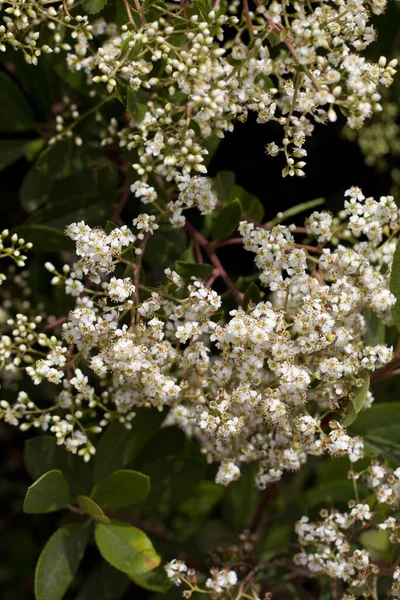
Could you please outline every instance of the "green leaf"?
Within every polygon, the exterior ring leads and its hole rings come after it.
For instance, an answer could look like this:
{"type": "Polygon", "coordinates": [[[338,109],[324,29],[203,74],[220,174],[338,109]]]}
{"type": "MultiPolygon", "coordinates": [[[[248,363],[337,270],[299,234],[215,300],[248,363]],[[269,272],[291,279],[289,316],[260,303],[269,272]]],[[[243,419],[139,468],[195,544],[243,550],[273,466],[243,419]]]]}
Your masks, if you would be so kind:
{"type": "Polygon", "coordinates": [[[239,199],[242,207],[242,212],[244,216],[255,220],[256,221],[260,222],[264,219],[265,211],[263,206],[259,199],[253,194],[249,192],[242,187],[234,183],[228,195],[228,202],[231,202],[237,198],[239,199]]]}
{"type": "Polygon", "coordinates": [[[97,485],[93,496],[95,501],[101,506],[105,508],[116,508],[130,505],[143,500],[148,494],[150,490],[150,479],[145,475],[136,471],[123,469],[112,473],[97,485]]]}
{"type": "Polygon", "coordinates": [[[214,181],[214,186],[218,196],[218,199],[225,205],[239,198],[242,208],[243,215],[257,221],[262,221],[264,217],[265,213],[263,205],[257,197],[243,188],[242,186],[235,184],[235,173],[228,171],[219,171],[214,181]]]}
{"type": "Polygon", "coordinates": [[[369,391],[370,381],[369,374],[366,374],[364,378],[364,383],[362,387],[358,390],[354,397],[355,398],[350,398],[349,402],[346,416],[342,422],[343,427],[347,427],[353,423],[356,419],[358,414],[361,410],[366,400],[368,391],[369,391]]]}
{"type": "Polygon", "coordinates": [[[220,201],[225,204],[228,200],[229,193],[231,189],[235,183],[235,174],[230,171],[219,171],[214,181],[214,186],[220,201]]]}
{"type": "Polygon", "coordinates": [[[259,79],[259,81],[263,83],[263,89],[266,91],[274,87],[275,87],[275,85],[272,79],[269,77],[265,75],[262,75],[259,79]]]}
{"type": "Polygon", "coordinates": [[[261,542],[260,553],[260,557],[263,560],[267,560],[271,555],[288,546],[292,533],[292,524],[275,525],[271,524],[261,542]]]}
{"type": "Polygon", "coordinates": [[[83,70],[77,71],[71,71],[62,53],[58,54],[53,53],[51,56],[47,55],[41,57],[41,64],[45,61],[49,64],[54,72],[60,79],[64,85],[67,84],[74,89],[79,90],[80,94],[87,95],[89,91],[88,89],[86,76],[83,70]]]}
{"type": "Polygon", "coordinates": [[[50,178],[44,175],[33,166],[28,172],[23,181],[19,191],[19,197],[22,208],[28,212],[32,212],[46,202],[53,187],[53,180],[50,178]]]}
{"type": "Polygon", "coordinates": [[[172,586],[172,582],[167,576],[165,570],[163,566],[146,573],[133,575],[129,574],[130,579],[138,586],[147,590],[160,593],[164,593],[168,591],[172,586]]]}
{"type": "Polygon", "coordinates": [[[31,140],[27,146],[25,153],[25,156],[28,161],[33,162],[36,158],[39,153],[43,148],[45,144],[45,140],[42,138],[36,138],[38,139],[31,140]]]}
{"type": "Polygon", "coordinates": [[[90,155],[84,147],[78,147],[72,139],[57,142],[47,147],[39,156],[36,162],[36,167],[42,174],[54,179],[58,179],[68,177],[86,168],[90,168],[94,157],[90,155]]]}
{"type": "Polygon", "coordinates": [[[354,495],[354,489],[352,483],[347,480],[340,479],[320,484],[306,491],[303,495],[302,499],[308,509],[318,506],[345,506],[354,495]]]}
{"type": "Polygon", "coordinates": [[[132,429],[128,430],[122,424],[117,421],[112,422],[103,435],[98,445],[94,461],[94,479],[98,482],[117,470],[128,466],[134,459],[143,446],[150,440],[159,428],[166,415],[161,412],[144,408],[137,410],[135,418],[132,422],[132,429]]]}
{"type": "Polygon", "coordinates": [[[385,338],[386,330],[384,322],[371,309],[367,309],[364,314],[366,321],[367,326],[367,330],[364,336],[365,343],[368,345],[374,346],[385,343],[385,338]]]}
{"type": "Polygon", "coordinates": [[[242,207],[239,199],[236,199],[226,206],[220,211],[215,220],[212,227],[212,235],[215,240],[220,241],[228,238],[237,228],[241,219],[242,207]]]}
{"type": "Polygon", "coordinates": [[[183,229],[173,229],[170,223],[162,223],[156,235],[150,237],[146,249],[144,256],[144,260],[158,280],[165,278],[164,269],[171,266],[177,260],[181,260],[184,253],[187,248],[187,237],[183,229]]]}
{"type": "Polygon", "coordinates": [[[208,150],[208,154],[204,158],[203,164],[208,168],[218,149],[222,141],[221,138],[217,137],[217,136],[213,134],[206,139],[201,141],[201,145],[208,150]]]}
{"type": "Polygon", "coordinates": [[[129,578],[123,573],[115,569],[105,561],[101,560],[101,563],[94,568],[89,574],[85,576],[84,584],[77,594],[74,600],[119,600],[125,593],[129,585],[129,578]]]}
{"type": "Polygon", "coordinates": [[[271,46],[274,47],[280,43],[281,43],[281,39],[279,35],[275,31],[271,31],[267,38],[271,46]]]}
{"type": "Polygon", "coordinates": [[[220,485],[212,481],[208,481],[204,480],[199,482],[193,489],[191,495],[180,505],[179,510],[193,521],[197,519],[203,518],[209,514],[214,507],[222,498],[224,494],[224,488],[220,485]]]}
{"type": "Polygon", "coordinates": [[[45,436],[39,436],[30,439],[25,442],[24,453],[24,459],[25,467],[30,476],[35,480],[42,476],[45,472],[55,469],[60,470],[63,474],[68,483],[72,499],[76,498],[77,494],[90,491],[92,485],[91,468],[88,463],[84,463],[81,457],[74,455],[61,446],[57,445],[55,437],[45,436]]]}
{"type": "Polygon", "coordinates": [[[18,236],[23,238],[28,242],[32,242],[33,246],[31,252],[47,253],[48,252],[56,252],[64,250],[68,250],[73,251],[75,247],[74,243],[61,231],[55,228],[43,225],[31,224],[14,228],[12,231],[18,234],[18,236]]]}
{"type": "Polygon", "coordinates": [[[379,429],[384,429],[391,425],[400,424],[400,402],[381,402],[377,404],[374,403],[367,411],[363,412],[358,416],[357,421],[352,424],[351,429],[356,433],[362,435],[366,435],[369,431],[373,431],[379,429]]]}
{"type": "Polygon", "coordinates": [[[77,500],[78,504],[82,510],[96,521],[103,523],[110,523],[110,519],[104,514],[100,506],[89,497],[84,495],[78,495],[77,500]]]}
{"type": "Polygon", "coordinates": [[[99,12],[104,8],[107,3],[108,0],[82,0],[82,6],[85,11],[91,14],[95,14],[99,12]]]}
{"type": "MultiPolygon", "coordinates": [[[[25,60],[22,52],[16,52],[12,49],[12,58],[10,54],[8,59],[13,65],[15,69],[15,77],[24,92],[24,99],[28,99],[31,110],[34,108],[37,116],[36,120],[44,122],[48,120],[51,110],[52,105],[60,99],[61,95],[60,83],[53,69],[54,61],[54,53],[52,59],[48,55],[42,55],[37,65],[29,65],[25,60]]],[[[46,32],[41,32],[41,36],[45,33],[46,32]]],[[[42,138],[43,143],[46,141],[42,138]]]]}
{"type": "Polygon", "coordinates": [[[89,529],[80,524],[74,523],[63,526],[54,533],[48,541],[40,556],[36,567],[35,576],[35,596],[36,600],[61,600],[73,579],[84,554],[87,542],[89,529]]]}
{"type": "Polygon", "coordinates": [[[68,484],[60,470],[52,470],[44,474],[29,487],[26,494],[24,504],[24,512],[32,514],[36,514],[53,512],[67,507],[70,501],[69,496],[68,484]]]}
{"type": "Polygon", "coordinates": [[[243,300],[243,309],[246,310],[250,302],[254,304],[256,304],[260,302],[260,291],[257,285],[253,282],[251,282],[247,288],[244,295],[243,300]]]}
{"type": "Polygon", "coordinates": [[[273,224],[280,223],[301,213],[321,205],[327,201],[323,198],[318,198],[313,200],[312,200],[301,203],[284,211],[279,218],[274,219],[273,224]]]}
{"type": "Polygon", "coordinates": [[[2,139],[0,142],[0,171],[4,170],[7,166],[15,162],[20,158],[25,155],[26,150],[30,142],[29,140],[19,139],[2,139]]]}
{"type": "Polygon", "coordinates": [[[214,269],[212,265],[204,263],[187,262],[179,260],[175,262],[175,266],[176,270],[181,276],[189,279],[193,276],[205,280],[213,273],[214,269]]]}
{"type": "Polygon", "coordinates": [[[211,1],[209,0],[197,0],[194,4],[196,11],[197,14],[204,20],[206,20],[209,13],[211,9],[211,1]]]}
{"type": "Polygon", "coordinates": [[[142,122],[148,109],[147,108],[146,99],[147,101],[147,95],[141,91],[136,91],[129,87],[128,86],[127,95],[127,103],[126,108],[135,123],[138,124],[142,122]]]}
{"type": "Polygon", "coordinates": [[[174,426],[167,426],[159,429],[156,433],[144,446],[135,458],[135,465],[140,466],[151,462],[157,459],[172,455],[179,455],[183,454],[187,441],[183,431],[174,426]]]}
{"type": "Polygon", "coordinates": [[[255,465],[244,465],[240,479],[230,484],[225,493],[222,509],[224,521],[230,525],[230,529],[238,532],[251,527],[260,504],[262,497],[261,492],[255,488],[254,484],[255,470],[255,465]],[[242,510],[245,505],[246,510],[242,510]]]}
{"type": "Polygon", "coordinates": [[[392,314],[394,322],[398,331],[400,331],[400,239],[396,246],[393,260],[390,281],[390,290],[396,298],[396,303],[392,310],[392,314]]]}
{"type": "Polygon", "coordinates": [[[18,86],[9,75],[4,72],[0,72],[0,104],[1,108],[0,117],[0,131],[7,132],[28,131],[34,129],[36,122],[35,116],[30,105],[25,96],[18,86]]]}
{"type": "Polygon", "coordinates": [[[390,549],[390,533],[386,530],[371,530],[360,532],[359,539],[361,544],[370,554],[372,560],[391,560],[390,549]]]}
{"type": "Polygon", "coordinates": [[[108,525],[97,523],[95,526],[95,538],[96,544],[103,558],[116,568],[126,573],[135,575],[147,572],[157,567],[160,563],[161,559],[156,553],[150,540],[145,533],[139,529],[128,524],[114,520],[108,525]]]}
{"type": "Polygon", "coordinates": [[[203,477],[205,473],[205,465],[202,461],[192,458],[172,456],[167,456],[151,462],[141,467],[141,470],[150,477],[152,486],[151,491],[145,502],[145,508],[148,509],[154,506],[158,506],[163,505],[168,506],[182,500],[190,494],[192,489],[203,477]]]}
{"type": "Polygon", "coordinates": [[[381,403],[375,404],[366,411],[361,412],[356,420],[351,426],[352,433],[362,435],[372,450],[397,463],[400,462],[400,402],[394,402],[392,403],[381,403]]]}
{"type": "Polygon", "coordinates": [[[39,176],[46,181],[50,181],[50,191],[44,200],[45,204],[28,218],[25,224],[44,224],[58,228],[64,228],[67,224],[82,220],[91,225],[103,224],[106,217],[110,212],[117,196],[117,187],[118,179],[115,167],[114,168],[108,160],[100,159],[93,162],[90,168],[81,171],[79,177],[71,176],[56,180],[52,180],[35,169],[39,176]]]}

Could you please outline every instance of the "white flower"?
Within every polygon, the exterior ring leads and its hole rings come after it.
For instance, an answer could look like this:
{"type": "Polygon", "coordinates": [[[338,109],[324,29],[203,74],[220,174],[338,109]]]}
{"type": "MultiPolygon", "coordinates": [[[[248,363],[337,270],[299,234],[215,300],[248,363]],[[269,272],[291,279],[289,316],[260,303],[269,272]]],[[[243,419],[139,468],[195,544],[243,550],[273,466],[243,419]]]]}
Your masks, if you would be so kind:
{"type": "Polygon", "coordinates": [[[218,593],[221,593],[225,591],[229,590],[236,585],[237,581],[237,576],[235,571],[221,570],[212,569],[211,572],[212,577],[206,580],[206,587],[218,593]]]}
{"type": "Polygon", "coordinates": [[[108,296],[115,302],[123,302],[135,291],[135,287],[132,283],[131,279],[127,278],[123,279],[119,279],[112,277],[108,285],[107,292],[108,296]]]}
{"type": "Polygon", "coordinates": [[[231,482],[237,480],[240,476],[240,469],[233,462],[225,461],[220,465],[215,481],[219,484],[226,486],[231,482]]]}
{"type": "Polygon", "coordinates": [[[187,566],[182,560],[174,559],[167,563],[164,568],[169,579],[170,579],[178,586],[183,582],[181,576],[187,572],[187,566]]]}

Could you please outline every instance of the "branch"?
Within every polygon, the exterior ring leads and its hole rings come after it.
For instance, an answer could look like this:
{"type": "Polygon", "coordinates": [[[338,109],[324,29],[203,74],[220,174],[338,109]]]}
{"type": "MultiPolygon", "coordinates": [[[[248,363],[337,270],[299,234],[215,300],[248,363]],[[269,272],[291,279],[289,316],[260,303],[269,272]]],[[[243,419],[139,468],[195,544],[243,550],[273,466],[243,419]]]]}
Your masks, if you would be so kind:
{"type": "MultiPolygon", "coordinates": [[[[287,36],[282,40],[296,61],[302,68],[317,90],[321,89],[320,83],[317,81],[306,66],[302,64],[299,56],[290,39],[287,36]]],[[[280,36],[282,33],[282,29],[275,23],[271,17],[265,16],[266,20],[272,29],[280,36]]],[[[259,7],[261,3],[260,0],[254,0],[255,4],[259,7]]]]}
{"type": "Polygon", "coordinates": [[[120,190],[120,198],[114,209],[111,219],[114,223],[123,224],[123,222],[121,218],[121,214],[127,203],[130,196],[130,185],[127,176],[126,176],[120,190]]]}
{"type": "Polygon", "coordinates": [[[248,0],[244,0],[243,3],[243,10],[245,17],[249,34],[250,39],[251,41],[254,37],[253,26],[250,16],[249,11],[248,0]]]}
{"type": "Polygon", "coordinates": [[[261,527],[263,523],[266,511],[272,499],[273,495],[276,485],[276,483],[271,483],[266,490],[263,500],[262,500],[252,525],[250,529],[251,533],[256,533],[261,527]]]}
{"type": "Polygon", "coordinates": [[[186,228],[194,242],[200,245],[208,255],[211,262],[221,278],[222,278],[238,304],[242,306],[242,295],[236,287],[217,256],[215,252],[215,248],[190,222],[186,221],[186,228]]]}
{"type": "Polygon", "coordinates": [[[51,322],[46,324],[43,328],[44,331],[47,331],[56,327],[59,325],[62,325],[65,321],[66,323],[67,317],[65,316],[63,316],[51,322]]]}
{"type": "Polygon", "coordinates": [[[123,0],[129,21],[131,24],[135,26],[135,23],[133,19],[130,7],[128,0],[123,0]]]}
{"type": "Polygon", "coordinates": [[[400,354],[396,354],[391,361],[382,367],[373,372],[370,378],[371,383],[374,383],[382,379],[386,379],[391,377],[398,373],[393,372],[400,364],[400,354]]]}
{"type": "MultiPolygon", "coordinates": [[[[133,282],[135,286],[135,293],[134,291],[135,299],[135,303],[138,305],[140,302],[139,292],[140,284],[140,272],[142,264],[143,257],[146,246],[152,234],[153,233],[146,233],[138,248],[140,251],[137,255],[135,262],[133,265],[134,271],[134,275],[133,282]]],[[[168,211],[162,211],[156,218],[156,223],[159,223],[168,211]]],[[[136,313],[137,316],[140,313],[136,313]]]]}

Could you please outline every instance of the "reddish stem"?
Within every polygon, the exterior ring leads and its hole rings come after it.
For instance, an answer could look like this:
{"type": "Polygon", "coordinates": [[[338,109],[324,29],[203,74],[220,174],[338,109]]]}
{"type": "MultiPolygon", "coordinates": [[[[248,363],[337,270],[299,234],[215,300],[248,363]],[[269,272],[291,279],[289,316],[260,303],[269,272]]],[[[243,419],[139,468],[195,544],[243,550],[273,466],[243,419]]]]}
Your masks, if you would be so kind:
{"type": "MultiPolygon", "coordinates": [[[[139,248],[141,251],[137,256],[134,265],[134,276],[133,280],[135,287],[135,301],[138,305],[140,301],[139,293],[140,275],[144,252],[147,244],[152,234],[147,232],[144,237],[139,246],[139,248]]],[[[165,212],[161,212],[156,218],[156,223],[159,223],[165,215],[165,212]]],[[[137,315],[140,313],[136,313],[137,315]]]]}
{"type": "Polygon", "coordinates": [[[231,238],[227,240],[225,240],[211,244],[210,245],[215,248],[220,248],[225,246],[234,245],[238,245],[243,244],[243,238],[231,238]]]}
{"type": "Polygon", "coordinates": [[[250,39],[251,41],[254,37],[253,26],[250,16],[249,11],[248,0],[244,0],[243,3],[243,10],[245,17],[247,26],[249,33],[250,39]]]}
{"type": "Polygon", "coordinates": [[[200,245],[204,249],[213,265],[217,271],[219,275],[224,281],[226,285],[231,292],[237,303],[240,305],[242,304],[242,295],[236,287],[232,280],[230,278],[215,252],[215,248],[208,241],[190,222],[186,221],[186,228],[192,239],[200,245]]]}
{"type": "Polygon", "coordinates": [[[399,366],[400,362],[400,354],[394,356],[394,358],[388,363],[382,367],[373,372],[370,378],[371,383],[374,383],[379,380],[389,378],[393,376],[395,368],[399,366]]]}
{"type": "MultiPolygon", "coordinates": [[[[303,68],[306,74],[312,82],[315,88],[318,89],[321,87],[319,83],[310,72],[307,66],[302,64],[299,56],[290,39],[286,36],[283,40],[284,43],[293,57],[303,68]]],[[[275,23],[271,17],[265,16],[266,21],[267,21],[272,29],[279,35],[281,35],[282,31],[281,27],[275,23]]],[[[260,0],[253,0],[258,7],[261,3],[260,0]]]]}
{"type": "Polygon", "coordinates": [[[121,218],[121,214],[127,203],[130,196],[130,185],[128,179],[126,177],[121,187],[120,192],[120,198],[114,209],[111,219],[114,223],[117,223],[123,226],[123,222],[121,218]]]}
{"type": "Polygon", "coordinates": [[[268,507],[271,502],[276,484],[277,483],[271,483],[266,490],[263,500],[262,500],[250,530],[252,533],[256,533],[261,527],[263,523],[265,517],[266,511],[268,507]]]}
{"type": "Polygon", "coordinates": [[[296,248],[306,249],[305,250],[319,254],[321,254],[323,253],[321,249],[317,247],[309,245],[299,244],[297,243],[295,244],[296,248]]]}
{"type": "Polygon", "coordinates": [[[56,327],[59,325],[62,325],[65,321],[66,323],[67,317],[65,316],[63,316],[52,322],[47,324],[46,324],[43,329],[45,331],[47,331],[56,327]]]}

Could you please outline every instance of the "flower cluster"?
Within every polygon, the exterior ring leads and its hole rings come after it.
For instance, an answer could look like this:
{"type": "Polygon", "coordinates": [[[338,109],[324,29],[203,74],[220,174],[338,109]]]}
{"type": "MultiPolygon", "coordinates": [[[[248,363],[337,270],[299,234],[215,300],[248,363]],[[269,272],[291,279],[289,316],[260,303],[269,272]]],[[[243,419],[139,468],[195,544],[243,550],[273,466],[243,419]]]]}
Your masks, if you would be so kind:
{"type": "MultiPolygon", "coordinates": [[[[205,174],[208,151],[205,142],[212,134],[220,138],[232,130],[236,120],[246,121],[249,112],[255,112],[258,123],[277,122],[283,130],[281,141],[269,141],[266,150],[272,156],[282,153],[286,162],[282,175],[304,175],[305,139],[312,134],[315,124],[336,121],[338,111],[345,113],[349,128],[359,129],[365,120],[381,110],[381,87],[391,85],[397,61],[382,57],[375,64],[359,54],[375,39],[375,31],[370,22],[371,13],[382,14],[387,6],[385,1],[366,0],[295,3],[255,0],[253,7],[238,15],[236,2],[229,2],[225,13],[219,6],[207,13],[200,9],[190,16],[176,6],[165,16],[164,7],[155,3],[148,15],[145,8],[139,13],[140,23],[136,24],[127,2],[124,24],[109,23],[102,18],[82,15],[71,0],[59,4],[49,0],[33,3],[28,0],[1,0],[4,25],[0,25],[0,43],[3,50],[6,43],[22,50],[27,61],[36,64],[41,53],[62,52],[66,68],[73,73],[85,73],[92,98],[99,98],[99,104],[87,112],[101,122],[100,145],[117,142],[121,148],[137,151],[137,161],[132,165],[144,184],[152,173],[188,187],[188,175],[205,174]],[[131,122],[103,117],[100,110],[105,103],[114,100],[115,96],[125,99],[131,122]],[[40,23],[52,33],[52,43],[40,45],[40,23]]],[[[72,130],[84,118],[76,105],[57,115],[52,143],[71,136],[79,146],[85,141],[72,130]]],[[[200,210],[208,213],[213,207],[213,194],[209,189],[198,199],[200,210]]],[[[172,221],[181,225],[180,209],[184,206],[196,205],[196,200],[186,195],[189,205],[181,197],[172,221]]],[[[147,201],[154,201],[154,194],[140,194],[147,201]]]]}
{"type": "MultiPolygon", "coordinates": [[[[27,242],[22,238],[19,237],[17,233],[10,235],[9,231],[6,229],[0,233],[0,259],[8,258],[12,260],[17,267],[24,267],[27,257],[24,253],[32,248],[32,242],[27,242]]],[[[0,285],[6,279],[6,275],[0,273],[0,285]]]]}
{"type": "Polygon", "coordinates": [[[340,579],[352,586],[364,587],[368,579],[378,572],[377,567],[371,562],[367,551],[358,549],[352,550],[350,540],[350,534],[357,522],[363,523],[370,521],[372,516],[368,504],[357,504],[347,513],[322,511],[323,520],[316,522],[310,522],[308,517],[303,517],[295,526],[296,531],[302,551],[294,556],[295,564],[305,566],[314,574],[325,574],[334,579],[340,579]]]}
{"type": "Polygon", "coordinates": [[[225,569],[220,570],[213,567],[210,571],[210,576],[205,583],[205,589],[200,589],[197,584],[197,576],[194,569],[189,569],[183,560],[174,559],[165,565],[165,570],[168,577],[175,585],[179,586],[183,584],[190,589],[183,592],[183,598],[190,598],[194,592],[205,594],[210,594],[212,598],[224,598],[226,593],[233,589],[238,582],[236,571],[225,569]]]}
{"type": "MultiPolygon", "coordinates": [[[[130,430],[146,410],[160,411],[164,429],[173,425],[195,440],[207,462],[214,465],[215,482],[224,488],[251,471],[257,489],[272,491],[275,483],[320,456],[348,458],[355,494],[347,512],[322,510],[318,522],[304,516],[296,525],[298,543],[292,568],[303,576],[326,576],[339,582],[333,595],[349,600],[354,590],[377,600],[376,584],[381,564],[361,545],[363,529],[378,530],[394,544],[400,542],[400,469],[377,453],[369,461],[370,449],[352,423],[375,402],[368,384],[393,373],[400,363],[394,336],[370,335],[369,322],[398,327],[398,296],[390,277],[397,272],[400,211],[392,196],[366,197],[356,185],[345,192],[343,208],[336,217],[326,210],[311,212],[302,225],[286,224],[288,212],[263,225],[242,207],[245,220],[226,223],[227,237],[215,235],[232,198],[207,176],[209,160],[217,142],[252,114],[259,124],[273,123],[276,137],[267,141],[266,154],[284,158],[283,176],[305,175],[306,143],[316,125],[335,122],[340,112],[347,120],[347,130],[357,132],[372,115],[382,113],[384,125],[357,136],[366,153],[382,135],[368,162],[376,163],[391,150],[397,152],[398,108],[382,101],[382,88],[391,86],[398,61],[381,56],[375,63],[363,54],[376,35],[370,19],[385,12],[386,0],[351,0],[187,2],[117,2],[114,24],[105,2],[62,0],[0,0],[0,52],[8,45],[21,52],[27,64],[37,65],[43,54],[74,88],[51,105],[49,121],[31,126],[42,136],[44,153],[71,147],[78,157],[103,154],[121,176],[118,202],[106,227],[92,227],[79,216],[64,231],[76,250],[44,264],[58,297],[66,296],[61,315],[48,314],[42,304],[31,306],[28,271],[23,270],[31,244],[13,232],[0,233],[0,256],[7,264],[6,275],[0,274],[2,305],[0,311],[0,361],[4,394],[0,402],[0,419],[22,431],[41,430],[54,436],[59,446],[89,462],[96,452],[97,437],[115,420],[130,430]],[[219,248],[239,244],[255,262],[249,292],[225,270],[219,248]],[[165,230],[184,241],[185,260],[177,260],[174,269],[147,259],[164,249],[153,238],[165,230]],[[35,400],[35,385],[51,390],[49,403],[35,400]],[[187,219],[192,207],[199,212],[200,231],[187,219]],[[217,280],[225,286],[231,305],[213,284],[217,280]],[[130,211],[132,221],[127,226],[121,217],[130,211]],[[128,207],[130,192],[138,202],[128,207]],[[211,215],[217,206],[221,211],[217,220],[211,215]]],[[[199,575],[178,556],[165,566],[167,576],[189,599],[195,592],[213,599],[266,600],[271,596],[259,582],[261,566],[254,563],[258,531],[257,519],[242,536],[243,552],[220,553],[215,567],[199,575]]],[[[390,569],[393,597],[400,591],[400,567],[390,569]]],[[[266,550],[269,565],[279,569],[279,562],[266,550]]],[[[26,199],[25,208],[35,210],[39,200],[26,199]]]]}
{"type": "MultiPolygon", "coordinates": [[[[39,322],[20,315],[8,322],[9,331],[2,339],[2,351],[8,372],[24,369],[36,385],[45,380],[60,386],[53,409],[58,412],[53,416],[36,415],[34,406],[25,412],[20,401],[6,408],[5,419],[19,425],[49,427],[71,452],[81,445],[80,451],[87,459],[94,451],[91,436],[116,418],[130,427],[139,406],[170,407],[165,425],[177,424],[188,435],[198,438],[208,461],[220,464],[215,480],[224,486],[240,477],[242,464],[257,462],[256,484],[260,489],[281,478],[284,472],[298,470],[310,455],[348,456],[353,463],[363,456],[363,440],[351,436],[339,421],[369,374],[391,361],[393,350],[384,344],[372,346],[365,342],[366,322],[363,313],[371,311],[390,324],[394,297],[387,287],[394,247],[391,233],[400,229],[399,213],[392,198],[367,199],[357,187],[346,192],[345,209],[337,220],[314,212],[307,222],[307,230],[321,244],[313,247],[296,242],[296,227],[279,225],[263,228],[244,221],[240,226],[244,247],[254,253],[261,283],[269,296],[259,303],[232,310],[227,324],[214,318],[221,306],[221,297],[198,278],[186,283],[178,274],[167,269],[165,285],[156,290],[147,289],[147,297],[141,300],[138,271],[142,258],[143,244],[158,227],[155,217],[144,213],[134,220],[135,234],[128,226],[116,227],[108,233],[98,228],[93,230],[83,222],[68,225],[66,232],[75,242],[78,261],[57,271],[52,264],[45,265],[53,275],[52,284],[62,286],[77,302],[62,324],[61,339],[36,332],[39,322]],[[325,246],[328,239],[335,240],[335,245],[325,246]],[[122,274],[129,268],[134,277],[122,274]],[[60,419],[60,407],[66,416],[60,419]]],[[[200,186],[180,191],[197,194],[200,186]]],[[[370,393],[364,397],[368,407],[374,399],[370,393]]]]}
{"type": "MultiPolygon", "coordinates": [[[[313,522],[306,516],[302,517],[295,527],[301,549],[294,557],[295,564],[306,568],[315,576],[324,574],[333,579],[342,580],[349,588],[355,587],[367,597],[380,573],[379,566],[370,561],[369,552],[361,547],[359,536],[367,528],[369,533],[374,533],[374,529],[388,532],[388,542],[398,545],[400,538],[400,523],[398,519],[398,508],[400,504],[400,467],[394,470],[385,464],[373,460],[364,470],[356,472],[350,471],[348,475],[353,480],[356,496],[358,496],[357,482],[361,480],[373,495],[368,497],[368,503],[351,500],[349,504],[350,510],[344,513],[337,510],[321,510],[322,521],[313,522]],[[376,513],[371,512],[371,506],[376,507],[376,513]]],[[[400,571],[398,567],[390,570],[393,577],[392,593],[394,598],[400,589],[400,571]]],[[[354,599],[351,594],[342,598],[354,599]]]]}
{"type": "Polygon", "coordinates": [[[73,7],[74,0],[65,0],[65,2],[56,3],[51,0],[42,0],[35,2],[28,0],[0,0],[0,9],[3,13],[2,20],[4,24],[0,25],[0,51],[6,51],[6,45],[11,45],[14,49],[22,51],[26,62],[37,66],[39,57],[43,54],[66,52],[72,51],[71,41],[75,48],[86,47],[89,39],[92,39],[92,27],[89,23],[88,16],[79,14],[71,15],[68,9],[73,7]],[[50,39],[42,32],[42,36],[39,28],[43,25],[44,30],[49,31],[50,39]],[[46,38],[47,44],[41,41],[41,37],[46,38]]]}

